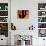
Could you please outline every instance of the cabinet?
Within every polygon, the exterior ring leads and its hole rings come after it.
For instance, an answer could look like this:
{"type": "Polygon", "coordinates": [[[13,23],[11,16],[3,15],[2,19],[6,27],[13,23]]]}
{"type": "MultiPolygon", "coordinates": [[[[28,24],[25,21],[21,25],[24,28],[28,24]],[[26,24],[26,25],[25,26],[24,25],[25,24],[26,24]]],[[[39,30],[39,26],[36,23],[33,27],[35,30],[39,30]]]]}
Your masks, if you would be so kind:
{"type": "Polygon", "coordinates": [[[8,45],[8,3],[0,3],[0,37],[1,35],[0,40],[0,45],[8,45]]]}
{"type": "Polygon", "coordinates": [[[39,36],[42,37],[46,37],[46,3],[38,3],[38,26],[39,36]]]}
{"type": "Polygon", "coordinates": [[[6,36],[4,35],[1,36],[0,34],[0,45],[8,45],[8,37],[4,37],[6,36]]]}

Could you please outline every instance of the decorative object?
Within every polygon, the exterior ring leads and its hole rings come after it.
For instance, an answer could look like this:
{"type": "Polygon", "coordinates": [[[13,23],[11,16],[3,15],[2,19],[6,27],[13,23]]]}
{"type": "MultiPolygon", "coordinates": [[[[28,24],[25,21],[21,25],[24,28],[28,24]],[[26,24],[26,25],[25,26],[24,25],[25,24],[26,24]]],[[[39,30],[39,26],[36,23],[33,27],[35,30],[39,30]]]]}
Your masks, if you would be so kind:
{"type": "Polygon", "coordinates": [[[12,23],[11,24],[11,30],[16,30],[16,26],[12,23]]]}
{"type": "Polygon", "coordinates": [[[8,3],[0,3],[0,10],[8,10],[8,3]]]}
{"type": "Polygon", "coordinates": [[[0,35],[5,35],[5,37],[8,37],[8,23],[0,23],[0,35]]]}
{"type": "Polygon", "coordinates": [[[45,15],[45,12],[42,12],[42,15],[45,15]]]}
{"type": "Polygon", "coordinates": [[[35,27],[32,25],[29,27],[29,30],[34,30],[35,27]]]}
{"type": "Polygon", "coordinates": [[[8,10],[8,6],[5,6],[5,10],[8,10]]]}
{"type": "Polygon", "coordinates": [[[1,11],[1,7],[0,5],[0,9],[1,11]]]}
{"type": "Polygon", "coordinates": [[[8,11],[0,11],[0,16],[8,16],[8,11]]]}
{"type": "Polygon", "coordinates": [[[38,23],[38,28],[46,28],[46,23],[38,23]]]}
{"type": "Polygon", "coordinates": [[[15,45],[18,46],[28,46],[32,45],[32,36],[30,35],[22,35],[16,34],[15,40],[16,38],[15,43],[15,45]]]}
{"type": "Polygon", "coordinates": [[[46,8],[46,3],[38,3],[38,10],[45,10],[46,8]]]}
{"type": "Polygon", "coordinates": [[[39,29],[39,37],[46,37],[46,29],[39,29]]]}
{"type": "Polygon", "coordinates": [[[38,22],[46,22],[46,17],[38,17],[38,22]]]}
{"type": "Polygon", "coordinates": [[[8,22],[8,19],[7,21],[8,17],[0,17],[0,22],[8,22]]]}

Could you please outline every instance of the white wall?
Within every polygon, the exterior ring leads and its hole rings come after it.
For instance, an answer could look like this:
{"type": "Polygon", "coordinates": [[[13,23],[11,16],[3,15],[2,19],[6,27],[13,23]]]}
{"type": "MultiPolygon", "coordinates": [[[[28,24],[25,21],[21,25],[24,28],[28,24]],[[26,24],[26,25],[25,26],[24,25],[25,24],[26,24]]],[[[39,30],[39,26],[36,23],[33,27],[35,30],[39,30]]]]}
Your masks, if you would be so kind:
{"type": "MultiPolygon", "coordinates": [[[[17,29],[14,33],[14,30],[11,34],[11,45],[14,45],[14,35],[17,34],[27,34],[27,33],[32,35],[33,36],[32,40],[33,44],[32,42],[33,46],[44,46],[44,42],[46,45],[46,40],[44,41],[43,42],[43,38],[38,38],[38,28],[37,30],[38,24],[38,17],[37,19],[38,15],[38,10],[37,12],[38,7],[38,3],[46,3],[46,0],[12,0],[10,1],[11,3],[11,14],[10,13],[10,9],[9,10],[9,16],[10,18],[10,14],[11,16],[11,22],[13,22],[17,29]],[[24,10],[28,8],[30,11],[30,15],[29,20],[23,20],[17,19],[16,15],[17,17],[17,11],[20,7],[21,8],[24,10]],[[29,31],[28,28],[31,24],[32,26],[32,23],[35,27],[35,30],[34,30],[30,32],[27,31],[29,31]]],[[[8,0],[3,1],[5,0],[0,0],[0,3],[4,2],[2,3],[7,3],[8,1],[8,0]]],[[[10,7],[10,6],[9,4],[9,9],[10,7]]],[[[10,21],[9,20],[9,22],[10,22],[10,21]]],[[[46,39],[46,38],[45,37],[45,39],[46,39]]]]}
{"type": "MultiPolygon", "coordinates": [[[[20,32],[22,33],[23,31],[25,35],[27,32],[28,31],[30,31],[26,29],[30,27],[29,26],[33,24],[35,26],[35,30],[32,32],[36,32],[32,34],[35,36],[38,36],[37,33],[38,35],[37,26],[38,28],[37,23],[37,1],[36,0],[32,1],[34,0],[22,0],[24,1],[20,0],[21,1],[15,0],[11,0],[11,22],[13,22],[16,26],[17,30],[15,31],[20,32]],[[20,8],[25,9],[29,8],[30,13],[30,17],[29,20],[21,20],[16,18],[17,14],[17,10],[20,8]]],[[[31,34],[30,32],[29,34],[31,34]]],[[[36,42],[35,44],[37,44],[36,42]]]]}
{"type": "MultiPolygon", "coordinates": [[[[5,35],[0,35],[0,45],[8,45],[8,37],[5,37],[5,35]],[[4,40],[1,40],[2,39],[4,40]]],[[[8,0],[0,0],[0,3],[8,3],[8,0]]]]}
{"type": "Polygon", "coordinates": [[[24,1],[20,0],[20,1],[16,0],[12,0],[11,3],[11,16],[12,14],[11,19],[12,21],[10,22],[13,22],[16,26],[17,30],[26,30],[30,27],[29,26],[33,25],[31,24],[35,25],[36,28],[36,24],[32,24],[34,23],[37,23],[37,17],[36,15],[38,14],[36,13],[37,11],[36,12],[37,8],[36,5],[37,7],[37,1],[36,3],[32,1],[28,0],[24,0],[26,1],[22,0],[24,1]],[[16,15],[17,17],[17,11],[20,7],[21,8],[24,10],[25,9],[29,9],[30,12],[29,19],[25,20],[21,19],[22,20],[18,19],[17,19],[16,15]],[[36,17],[36,19],[34,19],[35,17],[36,17]],[[19,2],[21,1],[21,3],[19,2]],[[33,4],[34,4],[34,5],[33,6],[33,4]],[[32,21],[32,19],[33,19],[33,20],[32,21]],[[36,20],[36,21],[35,22],[35,20],[36,20]]]}
{"type": "MultiPolygon", "coordinates": [[[[33,40],[32,41],[33,42],[33,46],[42,46],[40,44],[43,44],[43,40],[40,40],[44,38],[38,38],[38,29],[37,28],[38,28],[38,18],[37,17],[38,17],[38,3],[45,3],[46,2],[46,0],[11,0],[11,22],[13,22],[17,29],[15,32],[18,32],[19,33],[19,32],[24,32],[24,33],[27,33],[27,31],[30,31],[28,30],[28,27],[33,24],[35,26],[35,30],[33,30],[33,40]],[[17,19],[16,15],[17,16],[17,11],[20,8],[24,10],[28,8],[30,10],[30,17],[29,17],[29,20],[20,20],[20,19],[17,19]],[[38,44],[39,43],[39,44],[38,44]]],[[[29,33],[30,34],[30,33],[29,33]]]]}

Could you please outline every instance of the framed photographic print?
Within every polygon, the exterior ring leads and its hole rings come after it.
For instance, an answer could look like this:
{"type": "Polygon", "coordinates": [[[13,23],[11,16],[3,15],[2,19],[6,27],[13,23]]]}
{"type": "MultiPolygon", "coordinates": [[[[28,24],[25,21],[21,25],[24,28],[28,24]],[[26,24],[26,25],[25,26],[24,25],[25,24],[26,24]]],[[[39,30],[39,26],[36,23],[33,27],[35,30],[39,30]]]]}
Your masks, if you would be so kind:
{"type": "Polygon", "coordinates": [[[17,17],[20,19],[29,19],[29,10],[17,10],[17,17]]]}

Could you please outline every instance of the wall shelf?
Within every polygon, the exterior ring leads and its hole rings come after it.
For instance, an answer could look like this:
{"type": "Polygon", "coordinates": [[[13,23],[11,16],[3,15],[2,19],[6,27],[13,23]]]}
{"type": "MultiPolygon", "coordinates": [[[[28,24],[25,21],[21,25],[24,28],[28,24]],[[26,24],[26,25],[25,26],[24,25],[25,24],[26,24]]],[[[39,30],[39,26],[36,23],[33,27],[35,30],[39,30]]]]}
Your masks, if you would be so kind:
{"type": "Polygon", "coordinates": [[[37,10],[40,11],[46,11],[46,9],[44,10],[37,10]]]}
{"type": "Polygon", "coordinates": [[[7,22],[0,22],[1,23],[9,23],[7,22]]]}
{"type": "Polygon", "coordinates": [[[42,16],[37,16],[40,17],[46,17],[46,15],[42,16]]]}
{"type": "Polygon", "coordinates": [[[0,16],[1,17],[9,17],[7,16],[0,16]]]}
{"type": "Polygon", "coordinates": [[[46,22],[37,22],[40,23],[46,23],[46,22]]]}
{"type": "Polygon", "coordinates": [[[7,10],[0,10],[1,11],[9,11],[7,10]]]}
{"type": "Polygon", "coordinates": [[[40,29],[46,29],[46,28],[37,28],[40,29]]]}

